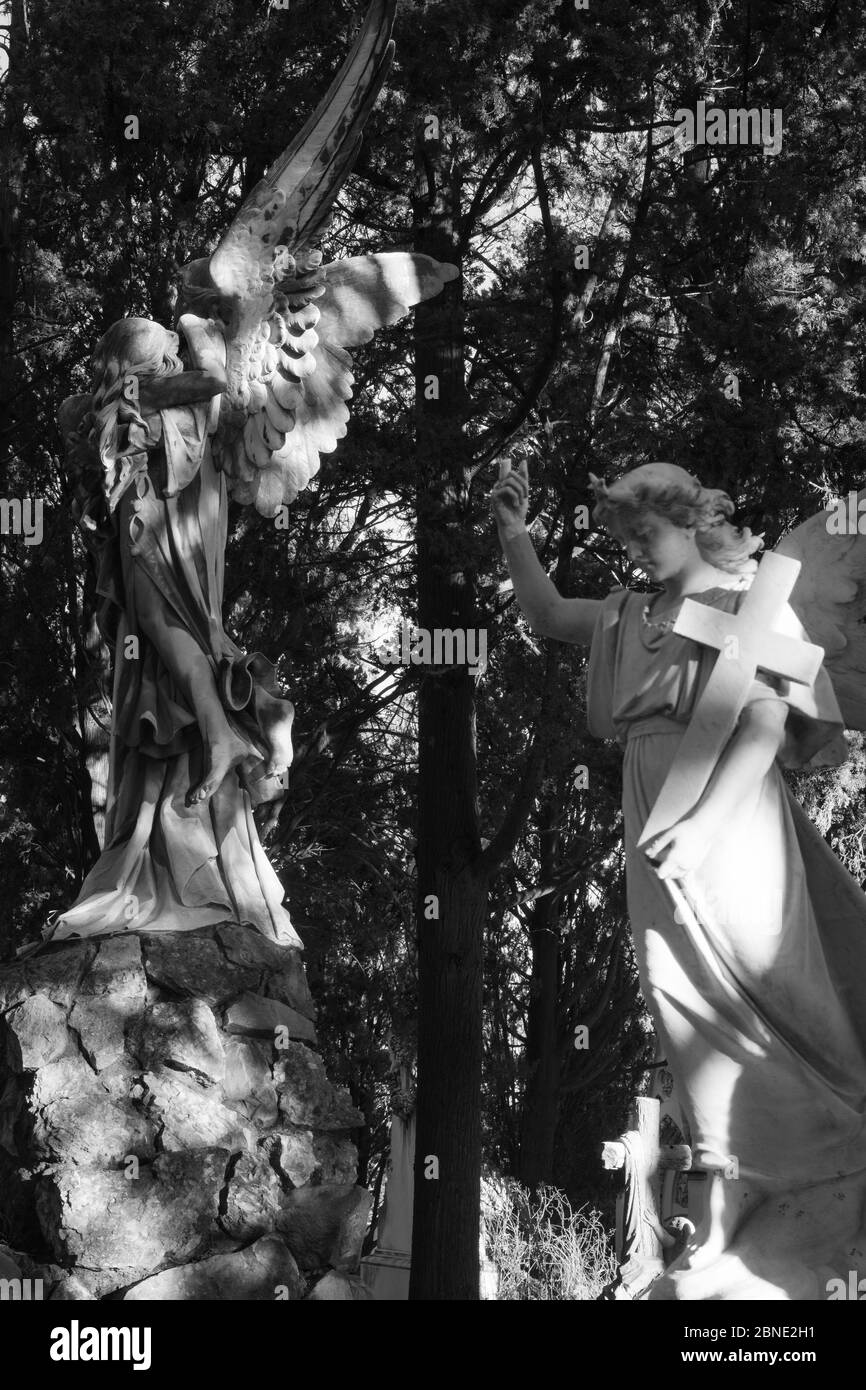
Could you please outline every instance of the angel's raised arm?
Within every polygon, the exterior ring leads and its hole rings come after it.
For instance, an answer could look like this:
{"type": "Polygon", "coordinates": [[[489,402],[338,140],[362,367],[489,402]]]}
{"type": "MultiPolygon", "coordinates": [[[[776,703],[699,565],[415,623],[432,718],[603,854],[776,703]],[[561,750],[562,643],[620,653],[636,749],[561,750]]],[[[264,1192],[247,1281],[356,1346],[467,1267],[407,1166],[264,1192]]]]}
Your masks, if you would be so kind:
{"type": "Polygon", "coordinates": [[[491,506],[518,603],[533,632],[576,645],[589,645],[602,604],[599,600],[563,597],[542,568],[525,525],[529,491],[528,465],[523,459],[515,469],[503,464],[500,477],[491,492],[491,506]]]}
{"type": "Polygon", "coordinates": [[[186,340],[194,367],[177,375],[142,378],[139,383],[139,401],[141,410],[146,413],[176,406],[204,401],[219,395],[227,389],[227,379],[225,367],[226,353],[223,335],[210,322],[192,314],[184,314],[177,324],[186,340]]]}

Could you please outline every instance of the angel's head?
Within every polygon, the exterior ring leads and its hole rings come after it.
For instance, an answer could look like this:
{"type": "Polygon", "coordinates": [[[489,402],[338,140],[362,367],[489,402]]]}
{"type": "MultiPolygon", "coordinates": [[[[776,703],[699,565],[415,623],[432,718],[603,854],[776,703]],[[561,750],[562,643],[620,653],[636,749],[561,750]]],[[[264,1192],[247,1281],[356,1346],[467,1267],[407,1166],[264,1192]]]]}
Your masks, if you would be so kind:
{"type": "Polygon", "coordinates": [[[90,439],[107,477],[112,477],[120,444],[118,432],[118,416],[124,380],[129,374],[141,378],[175,375],[183,371],[183,365],[178,357],[179,340],[177,335],[149,319],[130,317],[116,322],[100,339],[94,354],[90,439]]]}
{"type": "Polygon", "coordinates": [[[130,317],[117,321],[99,340],[93,358],[94,382],[93,387],[94,395],[108,391],[128,373],[138,376],[171,375],[183,370],[179,357],[179,337],[150,319],[130,317]]]}
{"type": "Polygon", "coordinates": [[[747,529],[739,529],[729,522],[735,506],[728,495],[719,489],[704,488],[698,480],[678,466],[663,461],[636,467],[609,486],[590,474],[597,503],[592,517],[626,546],[630,558],[654,580],[662,583],[681,571],[696,551],[702,560],[720,571],[741,575],[753,574],[757,567],[754,555],[763,543],[747,529]]]}

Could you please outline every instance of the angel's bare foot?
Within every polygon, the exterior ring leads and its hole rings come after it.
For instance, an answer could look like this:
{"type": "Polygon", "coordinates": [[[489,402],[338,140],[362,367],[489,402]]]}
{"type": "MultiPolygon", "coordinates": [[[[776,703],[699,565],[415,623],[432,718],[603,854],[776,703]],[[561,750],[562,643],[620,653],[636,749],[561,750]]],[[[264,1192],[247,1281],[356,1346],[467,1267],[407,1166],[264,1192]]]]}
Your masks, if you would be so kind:
{"type": "Polygon", "coordinates": [[[267,744],[268,756],[265,771],[267,776],[275,776],[291,765],[293,754],[291,732],[294,715],[294,707],[289,701],[272,697],[265,697],[260,700],[257,712],[259,724],[267,744]]]}
{"type": "Polygon", "coordinates": [[[249,755],[249,747],[228,729],[216,737],[205,742],[205,773],[198,785],[189,789],[185,804],[189,807],[209,800],[232,769],[242,763],[249,755]]]}

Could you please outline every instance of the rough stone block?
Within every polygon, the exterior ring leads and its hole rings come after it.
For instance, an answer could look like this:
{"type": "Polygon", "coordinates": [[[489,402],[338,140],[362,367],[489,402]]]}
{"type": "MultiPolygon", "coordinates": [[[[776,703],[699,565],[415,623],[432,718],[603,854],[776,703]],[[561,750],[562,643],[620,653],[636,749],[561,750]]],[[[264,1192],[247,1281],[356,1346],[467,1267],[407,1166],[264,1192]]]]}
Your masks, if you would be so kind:
{"type": "Polygon", "coordinates": [[[287,1182],[294,1188],[302,1187],[310,1181],[320,1168],[320,1164],[315,1152],[313,1132],[309,1130],[282,1131],[274,1137],[272,1151],[273,1161],[287,1182]]]}
{"type": "Polygon", "coordinates": [[[228,1033],[275,1037],[277,1027],[286,1029],[289,1038],[316,1041],[315,1029],[309,1019],[280,1001],[245,991],[226,1011],[225,1026],[228,1033]]]}
{"type": "Polygon", "coordinates": [[[31,995],[33,991],[33,986],[28,980],[24,966],[11,966],[0,967],[0,1014],[31,995]]]}
{"type": "Polygon", "coordinates": [[[94,1163],[102,1165],[118,1164],[131,1152],[147,1158],[154,1152],[154,1129],[131,1103],[113,1098],[82,1057],[77,1053],[40,1068],[36,1073],[30,1103],[34,1119],[32,1142],[37,1153],[47,1158],[67,1159],[79,1164],[94,1163]]]}
{"type": "Polygon", "coordinates": [[[22,968],[28,984],[28,993],[43,992],[55,1002],[68,1008],[79,994],[83,975],[96,953],[96,947],[88,941],[61,947],[48,948],[28,957],[22,968]]]}
{"type": "Polygon", "coordinates": [[[314,1022],[317,1011],[308,987],[306,975],[300,953],[296,951],[288,951],[283,968],[276,972],[266,974],[264,980],[264,993],[283,1002],[314,1022]]]}
{"type": "Polygon", "coordinates": [[[131,1047],[145,1068],[156,1072],[163,1066],[194,1072],[211,1082],[221,1081],[225,1073],[225,1056],[222,1042],[212,1011],[202,1000],[170,1001],[156,1004],[146,1013],[131,1047]]]}
{"type": "Polygon", "coordinates": [[[278,1117],[278,1100],[272,1079],[269,1059],[270,1047],[254,1039],[240,1036],[225,1038],[225,1075],[223,1081],[223,1094],[227,1102],[234,1105],[246,1119],[262,1129],[272,1128],[278,1117]]]}
{"type": "Polygon", "coordinates": [[[224,1228],[234,1239],[247,1241],[274,1230],[277,1217],[287,1194],[264,1149],[260,1149],[253,1153],[242,1154],[237,1161],[228,1184],[222,1223],[224,1228]]]}
{"type": "Polygon", "coordinates": [[[274,1067],[274,1080],[280,1099],[280,1111],[289,1123],[298,1127],[325,1130],[345,1130],[361,1127],[365,1123],[363,1113],[353,1108],[347,1092],[334,1088],[328,1080],[321,1057],[300,1043],[290,1043],[288,1047],[280,1052],[274,1067]]]}
{"type": "Polygon", "coordinates": [[[330,1271],[318,1281],[305,1301],[374,1301],[374,1294],[362,1284],[360,1277],[330,1271]]]}
{"type": "Polygon", "coordinates": [[[111,995],[116,1002],[122,998],[127,1001],[128,1011],[142,1007],[146,998],[147,984],[141,957],[141,942],[136,934],[100,938],[95,958],[81,979],[81,994],[86,995],[102,996],[111,995]]]}
{"type": "Polygon", "coordinates": [[[54,1285],[49,1296],[49,1301],[94,1301],[96,1296],[81,1279],[74,1274],[61,1270],[55,1266],[49,1266],[49,1269],[53,1269],[58,1275],[57,1281],[54,1285]]]}
{"type": "Polygon", "coordinates": [[[229,960],[239,965],[255,968],[259,971],[279,971],[285,968],[290,953],[296,953],[296,948],[280,945],[269,940],[253,929],[243,925],[226,923],[219,926],[216,930],[217,937],[229,960]]]}
{"type": "Polygon", "coordinates": [[[196,1263],[162,1272],[127,1291],[124,1301],[273,1301],[278,1297],[296,1301],[303,1296],[304,1286],[296,1263],[284,1242],[271,1234],[260,1239],[245,1250],[219,1254],[196,1263]]]}
{"type": "Polygon", "coordinates": [[[142,1166],[139,1178],[130,1181],[120,1171],[67,1166],[41,1178],[36,1200],[39,1222],[59,1262],[84,1265],[100,1271],[99,1289],[133,1283],[166,1264],[185,1261],[203,1253],[216,1226],[220,1192],[229,1155],[224,1148],[159,1155],[150,1168],[142,1166]]]}
{"type": "Polygon", "coordinates": [[[124,1055],[125,1041],[125,1031],[130,1015],[125,1009],[115,1010],[107,997],[96,999],[92,997],[77,999],[70,1013],[69,1023],[78,1035],[81,1048],[91,1065],[100,1072],[111,1066],[124,1055]]]}
{"type": "Polygon", "coordinates": [[[231,1151],[245,1147],[245,1138],[237,1115],[222,1104],[218,1091],[211,1088],[205,1089],[181,1075],[167,1070],[157,1074],[147,1072],[143,1076],[146,1093],[144,1104],[149,1120],[155,1125],[162,1148],[170,1152],[221,1146],[231,1151]]]}
{"type": "Polygon", "coordinates": [[[357,1268],[360,1262],[361,1249],[373,1195],[364,1188],[353,1186],[319,1186],[302,1188],[285,1195],[283,1206],[276,1219],[277,1229],[285,1238],[302,1270],[330,1265],[342,1272],[357,1268]]]}
{"type": "Polygon", "coordinates": [[[7,1042],[7,1058],[13,1069],[35,1070],[42,1066],[56,1061],[74,1048],[74,1043],[69,1034],[65,1010],[55,1003],[45,994],[40,992],[32,995],[7,1013],[4,1020],[12,1035],[7,1042]]]}
{"type": "Polygon", "coordinates": [[[146,972],[148,979],[180,995],[199,998],[212,1005],[222,1002],[246,988],[256,987],[261,971],[231,962],[212,938],[186,935],[155,934],[143,937],[146,972]]]}
{"type": "Polygon", "coordinates": [[[350,1139],[330,1133],[323,1133],[313,1136],[313,1150],[316,1161],[315,1180],[324,1184],[352,1185],[356,1182],[358,1158],[356,1146],[350,1139]]]}

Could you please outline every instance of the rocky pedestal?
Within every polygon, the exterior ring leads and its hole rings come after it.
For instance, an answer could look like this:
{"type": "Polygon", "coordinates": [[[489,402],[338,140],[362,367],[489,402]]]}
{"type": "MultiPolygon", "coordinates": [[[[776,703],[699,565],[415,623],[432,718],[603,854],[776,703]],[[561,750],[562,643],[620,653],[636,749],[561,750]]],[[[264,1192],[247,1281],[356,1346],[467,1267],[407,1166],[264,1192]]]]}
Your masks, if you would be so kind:
{"type": "Polygon", "coordinates": [[[0,1207],[5,1258],[16,1261],[23,1277],[43,1280],[44,1296],[58,1299],[201,1300],[347,1299],[364,1296],[356,1276],[371,1197],[354,1183],[357,1153],[349,1135],[364,1119],[329,1081],[315,1047],[314,1010],[298,950],[277,946],[245,926],[225,925],[179,936],[129,933],[52,946],[0,972],[0,1207]]]}

